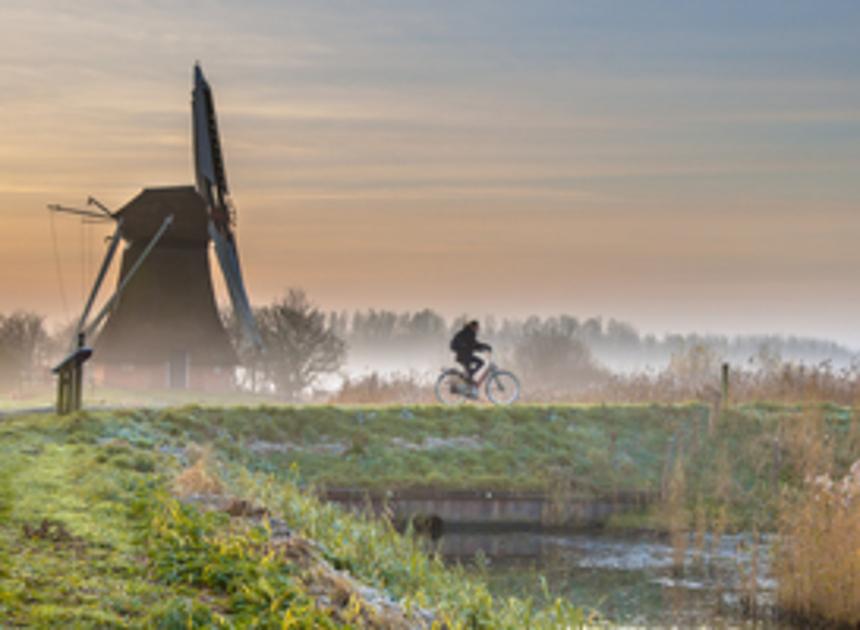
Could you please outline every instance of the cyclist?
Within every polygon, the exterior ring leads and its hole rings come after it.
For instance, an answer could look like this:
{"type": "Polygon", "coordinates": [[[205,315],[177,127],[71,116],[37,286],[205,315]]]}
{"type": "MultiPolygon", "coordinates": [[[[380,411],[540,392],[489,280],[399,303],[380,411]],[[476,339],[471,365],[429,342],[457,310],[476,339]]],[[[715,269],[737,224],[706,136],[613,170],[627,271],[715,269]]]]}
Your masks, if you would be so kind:
{"type": "Polygon", "coordinates": [[[452,339],[450,345],[450,349],[456,353],[456,361],[463,366],[470,385],[475,386],[474,376],[485,363],[482,359],[474,355],[475,352],[488,351],[492,350],[491,345],[477,341],[477,336],[479,329],[479,322],[475,319],[466,324],[452,339]]]}

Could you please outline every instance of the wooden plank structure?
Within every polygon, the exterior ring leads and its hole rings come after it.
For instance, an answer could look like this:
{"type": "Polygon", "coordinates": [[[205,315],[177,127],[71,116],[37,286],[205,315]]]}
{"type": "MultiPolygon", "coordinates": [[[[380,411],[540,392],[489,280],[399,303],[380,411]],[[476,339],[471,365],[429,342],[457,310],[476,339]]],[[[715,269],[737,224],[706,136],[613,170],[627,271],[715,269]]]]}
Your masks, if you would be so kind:
{"type": "Polygon", "coordinates": [[[82,407],[83,373],[83,364],[92,356],[92,349],[85,346],[85,337],[84,333],[79,333],[76,349],[68,355],[56,366],[51,370],[58,376],[57,387],[56,414],[63,415],[77,411],[82,407]]]}

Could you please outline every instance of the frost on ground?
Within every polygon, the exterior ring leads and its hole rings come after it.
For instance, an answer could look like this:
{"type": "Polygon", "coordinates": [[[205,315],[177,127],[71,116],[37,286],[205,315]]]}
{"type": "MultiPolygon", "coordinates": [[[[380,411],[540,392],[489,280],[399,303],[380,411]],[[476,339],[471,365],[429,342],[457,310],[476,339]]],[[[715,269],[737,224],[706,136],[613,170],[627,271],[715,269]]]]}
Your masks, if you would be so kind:
{"type": "Polygon", "coordinates": [[[453,449],[466,450],[478,450],[485,447],[485,443],[475,436],[458,436],[446,438],[428,436],[420,442],[413,442],[402,438],[396,437],[391,439],[390,444],[394,447],[412,451],[427,451],[453,449]]]}
{"type": "Polygon", "coordinates": [[[342,442],[322,442],[314,444],[299,444],[287,441],[279,442],[274,442],[259,440],[255,440],[246,444],[246,448],[250,451],[257,454],[283,453],[296,452],[308,452],[323,455],[341,455],[349,449],[349,445],[342,442]]]}

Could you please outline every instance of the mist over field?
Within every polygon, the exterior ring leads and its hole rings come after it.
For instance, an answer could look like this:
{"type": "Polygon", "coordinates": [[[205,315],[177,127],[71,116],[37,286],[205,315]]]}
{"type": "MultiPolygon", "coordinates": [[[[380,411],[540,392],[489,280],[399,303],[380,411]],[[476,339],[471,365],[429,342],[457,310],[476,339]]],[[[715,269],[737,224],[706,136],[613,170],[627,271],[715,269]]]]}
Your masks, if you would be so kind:
{"type": "MultiPolygon", "coordinates": [[[[535,402],[564,401],[635,401],[708,399],[718,390],[722,365],[730,365],[737,395],[793,398],[792,390],[811,382],[842,399],[853,396],[860,382],[860,359],[853,349],[831,340],[779,335],[641,334],[632,324],[611,318],[537,315],[521,319],[486,316],[480,319],[479,339],[494,348],[485,358],[516,373],[524,383],[523,399],[535,402]]],[[[235,318],[227,308],[221,315],[238,360],[222,388],[196,394],[202,400],[215,394],[225,400],[250,395],[286,401],[423,402],[433,400],[432,387],[441,371],[456,364],[448,343],[470,317],[448,318],[431,309],[399,312],[382,309],[325,311],[300,290],[291,290],[285,297],[254,310],[267,349],[262,354],[245,347],[235,318]]],[[[38,313],[15,312],[0,316],[0,388],[22,398],[37,390],[43,398],[51,379],[49,369],[63,358],[72,344],[72,325],[50,327],[38,313]]],[[[138,384],[126,394],[136,401],[149,390],[159,399],[170,386],[138,384]]],[[[86,376],[92,392],[116,389],[100,380],[97,369],[86,376]]],[[[99,362],[99,335],[92,340],[99,362]]],[[[195,394],[190,391],[183,399],[194,400],[195,394]]]]}
{"type": "MultiPolygon", "coordinates": [[[[541,317],[536,315],[525,318],[500,318],[488,315],[482,318],[481,334],[503,358],[513,359],[518,347],[529,345],[528,336],[533,336],[533,346],[538,338],[555,334],[577,341],[597,364],[614,372],[629,373],[665,370],[673,357],[697,346],[707,347],[718,358],[744,369],[756,369],[764,362],[778,360],[812,366],[826,361],[838,368],[850,367],[859,355],[851,347],[828,339],[777,335],[730,335],[691,333],[642,334],[630,323],[602,317],[578,318],[572,315],[541,317]]],[[[448,319],[429,309],[415,312],[398,312],[381,310],[333,313],[328,318],[338,335],[346,340],[349,349],[347,367],[350,373],[365,371],[396,372],[420,372],[436,369],[452,359],[446,344],[467,317],[448,319]]],[[[551,360],[549,348],[536,348],[537,360],[551,360]]]]}

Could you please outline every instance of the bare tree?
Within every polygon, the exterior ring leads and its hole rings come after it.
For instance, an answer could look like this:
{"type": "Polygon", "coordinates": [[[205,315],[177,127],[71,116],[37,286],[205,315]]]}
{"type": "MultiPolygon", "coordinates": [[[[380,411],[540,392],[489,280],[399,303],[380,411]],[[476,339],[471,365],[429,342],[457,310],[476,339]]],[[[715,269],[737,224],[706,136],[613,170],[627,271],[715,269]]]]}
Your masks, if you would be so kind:
{"type": "Polygon", "coordinates": [[[548,388],[564,388],[571,390],[587,387],[605,375],[593,359],[591,353],[585,344],[574,336],[575,329],[555,320],[541,322],[536,318],[526,324],[522,335],[514,346],[514,358],[518,369],[522,370],[524,377],[532,381],[537,387],[548,388]]]}
{"type": "Polygon", "coordinates": [[[336,372],[342,365],[346,356],[346,345],[326,322],[326,315],[309,302],[303,290],[291,289],[285,298],[256,310],[256,316],[264,346],[260,359],[260,364],[266,378],[278,393],[290,399],[297,399],[305,389],[314,385],[322,375],[336,372]]]}
{"type": "Polygon", "coordinates": [[[0,385],[7,387],[21,387],[25,382],[33,377],[37,368],[41,363],[48,339],[44,326],[44,318],[40,315],[29,312],[16,312],[10,315],[0,315],[0,385]]]}
{"type": "Polygon", "coordinates": [[[700,387],[713,384],[718,378],[721,360],[719,356],[712,346],[702,343],[698,343],[672,355],[669,366],[668,371],[680,381],[693,387],[700,387]]]}

